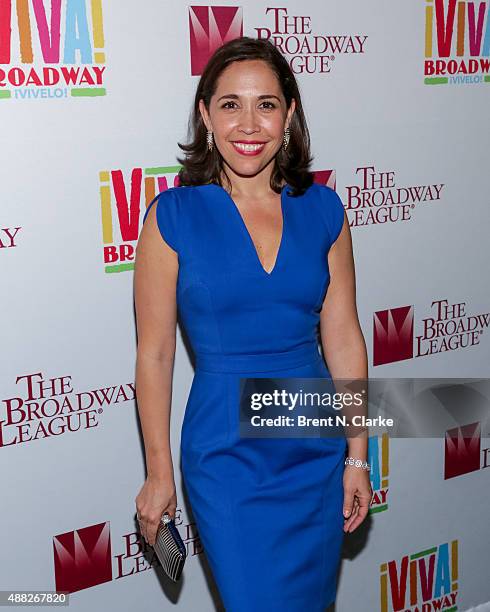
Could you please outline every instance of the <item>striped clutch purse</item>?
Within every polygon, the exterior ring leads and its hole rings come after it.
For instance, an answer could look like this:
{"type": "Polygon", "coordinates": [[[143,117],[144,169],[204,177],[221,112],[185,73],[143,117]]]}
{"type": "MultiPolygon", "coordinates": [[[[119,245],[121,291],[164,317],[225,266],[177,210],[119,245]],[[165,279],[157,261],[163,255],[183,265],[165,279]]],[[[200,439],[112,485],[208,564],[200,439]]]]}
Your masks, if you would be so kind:
{"type": "Polygon", "coordinates": [[[162,516],[157,531],[154,549],[163,568],[168,577],[176,583],[179,579],[183,569],[186,557],[186,548],[175,524],[173,519],[165,512],[162,516]]]}

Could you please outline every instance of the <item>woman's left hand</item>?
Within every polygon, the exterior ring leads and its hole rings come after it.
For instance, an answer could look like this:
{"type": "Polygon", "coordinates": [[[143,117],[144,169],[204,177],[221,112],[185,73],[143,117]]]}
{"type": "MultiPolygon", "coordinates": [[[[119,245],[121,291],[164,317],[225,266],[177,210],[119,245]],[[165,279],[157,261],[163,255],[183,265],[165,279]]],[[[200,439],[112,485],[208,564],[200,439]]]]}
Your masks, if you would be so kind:
{"type": "Polygon", "coordinates": [[[344,520],[344,532],[353,532],[363,521],[368,513],[373,493],[371,485],[368,471],[352,465],[345,465],[343,480],[344,492],[343,510],[344,520]]]}

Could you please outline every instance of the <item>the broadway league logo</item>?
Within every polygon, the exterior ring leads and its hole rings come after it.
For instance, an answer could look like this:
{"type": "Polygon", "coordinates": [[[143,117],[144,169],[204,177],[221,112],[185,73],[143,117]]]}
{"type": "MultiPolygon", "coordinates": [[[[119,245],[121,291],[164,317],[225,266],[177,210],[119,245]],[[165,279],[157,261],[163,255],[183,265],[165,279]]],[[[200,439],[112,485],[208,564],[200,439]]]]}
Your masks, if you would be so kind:
{"type": "MultiPolygon", "coordinates": [[[[111,538],[110,522],[105,522],[54,536],[53,541],[55,585],[56,591],[74,592],[85,589],[113,580],[134,576],[161,565],[154,550],[141,535],[139,531],[130,531],[121,535],[119,553],[112,555],[111,548],[115,547],[116,538],[111,538]],[[114,571],[112,566],[114,558],[114,571]]],[[[183,540],[189,559],[201,554],[204,550],[195,522],[184,522],[181,509],[176,508],[175,523],[183,540]]]]}
{"type": "Polygon", "coordinates": [[[432,301],[433,316],[427,317],[421,320],[422,329],[420,334],[414,337],[414,305],[374,312],[373,329],[373,365],[376,366],[417,357],[421,357],[454,350],[464,349],[479,345],[481,337],[490,322],[490,313],[483,313],[476,315],[467,315],[465,302],[451,304],[445,299],[432,301]]]}
{"type": "Polygon", "coordinates": [[[109,522],[99,524],[58,535],[53,537],[55,581],[57,591],[63,591],[74,592],[113,580],[112,575],[110,526],[109,522]]]}
{"type": "Polygon", "coordinates": [[[413,357],[413,338],[414,310],[413,306],[405,306],[376,312],[374,313],[373,346],[373,366],[409,359],[413,357]]]}
{"type": "Polygon", "coordinates": [[[101,0],[51,0],[49,12],[46,0],[16,0],[0,0],[0,99],[34,99],[102,96],[106,94],[104,83],[105,60],[103,18],[101,0]]]}
{"type": "Polygon", "coordinates": [[[219,6],[189,6],[190,47],[191,69],[191,75],[201,75],[207,62],[215,50],[230,40],[243,36],[243,16],[241,7],[219,6]]]}
{"type": "Polygon", "coordinates": [[[388,434],[385,433],[380,436],[370,436],[368,439],[368,461],[371,466],[370,476],[373,493],[369,513],[376,513],[384,511],[388,509],[388,502],[387,498],[389,482],[389,441],[388,434]]]}
{"type": "Polygon", "coordinates": [[[426,0],[425,19],[425,42],[424,83],[431,85],[445,84],[458,85],[466,84],[471,85],[490,82],[489,70],[490,40],[490,13],[488,0],[477,2],[463,2],[455,0],[426,0]]]}
{"type": "Polygon", "coordinates": [[[352,227],[366,226],[411,221],[415,209],[440,203],[444,184],[423,184],[397,186],[395,170],[386,170],[380,171],[373,166],[361,166],[356,168],[357,182],[346,187],[346,209],[350,212],[349,219],[352,227]]]}
{"type": "Polygon", "coordinates": [[[424,610],[457,610],[458,584],[458,539],[453,541],[430,547],[412,554],[407,554],[397,560],[393,560],[380,564],[380,608],[382,612],[415,612],[424,610]]]}
{"type": "Polygon", "coordinates": [[[289,13],[286,7],[266,7],[265,12],[269,19],[266,26],[255,27],[256,37],[260,39],[269,39],[281,52],[286,57],[293,73],[298,74],[323,74],[330,73],[337,56],[342,55],[348,55],[363,56],[365,52],[364,48],[367,36],[354,35],[342,33],[326,34],[315,32],[310,15],[289,13]]]}
{"type": "Polygon", "coordinates": [[[2,400],[0,404],[0,449],[6,447],[76,432],[98,426],[105,407],[110,405],[119,404],[135,399],[135,385],[131,383],[77,392],[72,388],[72,377],[67,375],[47,378],[40,372],[16,377],[16,383],[20,388],[19,395],[2,400]]]}
{"type": "Polygon", "coordinates": [[[461,427],[457,427],[446,431],[445,438],[445,448],[444,479],[448,479],[482,469],[490,467],[490,448],[481,449],[481,422],[477,422],[461,427]]]}
{"type": "Polygon", "coordinates": [[[130,172],[125,174],[122,170],[104,170],[99,173],[100,185],[100,196],[103,248],[103,258],[106,273],[117,273],[134,269],[135,250],[139,234],[140,224],[147,206],[156,195],[170,187],[180,185],[177,174],[181,166],[161,167],[135,168],[130,172]]]}

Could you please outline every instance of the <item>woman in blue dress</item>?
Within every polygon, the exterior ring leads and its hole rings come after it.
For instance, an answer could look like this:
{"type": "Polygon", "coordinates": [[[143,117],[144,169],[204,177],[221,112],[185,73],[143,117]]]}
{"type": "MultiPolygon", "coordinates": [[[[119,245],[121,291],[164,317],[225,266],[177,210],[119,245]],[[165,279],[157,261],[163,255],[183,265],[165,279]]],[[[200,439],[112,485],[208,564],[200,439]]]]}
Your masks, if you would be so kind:
{"type": "Polygon", "coordinates": [[[356,310],[355,279],[350,230],[340,197],[331,188],[313,182],[308,131],[297,84],[285,57],[268,41],[244,37],[227,42],[212,55],[198,83],[191,123],[192,141],[180,147],[186,152],[179,175],[180,184],[159,194],[148,206],[138,244],[135,268],[135,299],[138,334],[136,388],[147,463],[147,478],[135,501],[142,534],[152,546],[162,512],[175,516],[177,502],[169,433],[172,379],[178,311],[191,342],[196,368],[185,412],[181,435],[182,472],[199,533],[226,610],[233,612],[321,612],[334,601],[343,534],[355,530],[367,515],[371,497],[366,436],[263,438],[239,435],[239,378],[367,378],[366,349],[356,310]],[[345,464],[346,454],[365,463],[361,467],[345,464]],[[319,339],[329,368],[319,352],[319,339]]]}

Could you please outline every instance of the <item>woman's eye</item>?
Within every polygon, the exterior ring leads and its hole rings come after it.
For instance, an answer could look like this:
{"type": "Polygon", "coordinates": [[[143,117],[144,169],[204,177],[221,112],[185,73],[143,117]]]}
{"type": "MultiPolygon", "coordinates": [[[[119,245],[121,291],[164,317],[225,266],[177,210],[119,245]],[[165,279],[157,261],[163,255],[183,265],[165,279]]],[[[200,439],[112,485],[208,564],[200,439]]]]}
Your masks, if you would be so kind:
{"type": "MultiPolygon", "coordinates": [[[[267,110],[276,108],[276,104],[271,101],[264,101],[261,106],[267,110]]],[[[223,103],[221,107],[222,108],[228,109],[233,108],[237,104],[233,101],[228,101],[224,103],[223,103]]]]}

